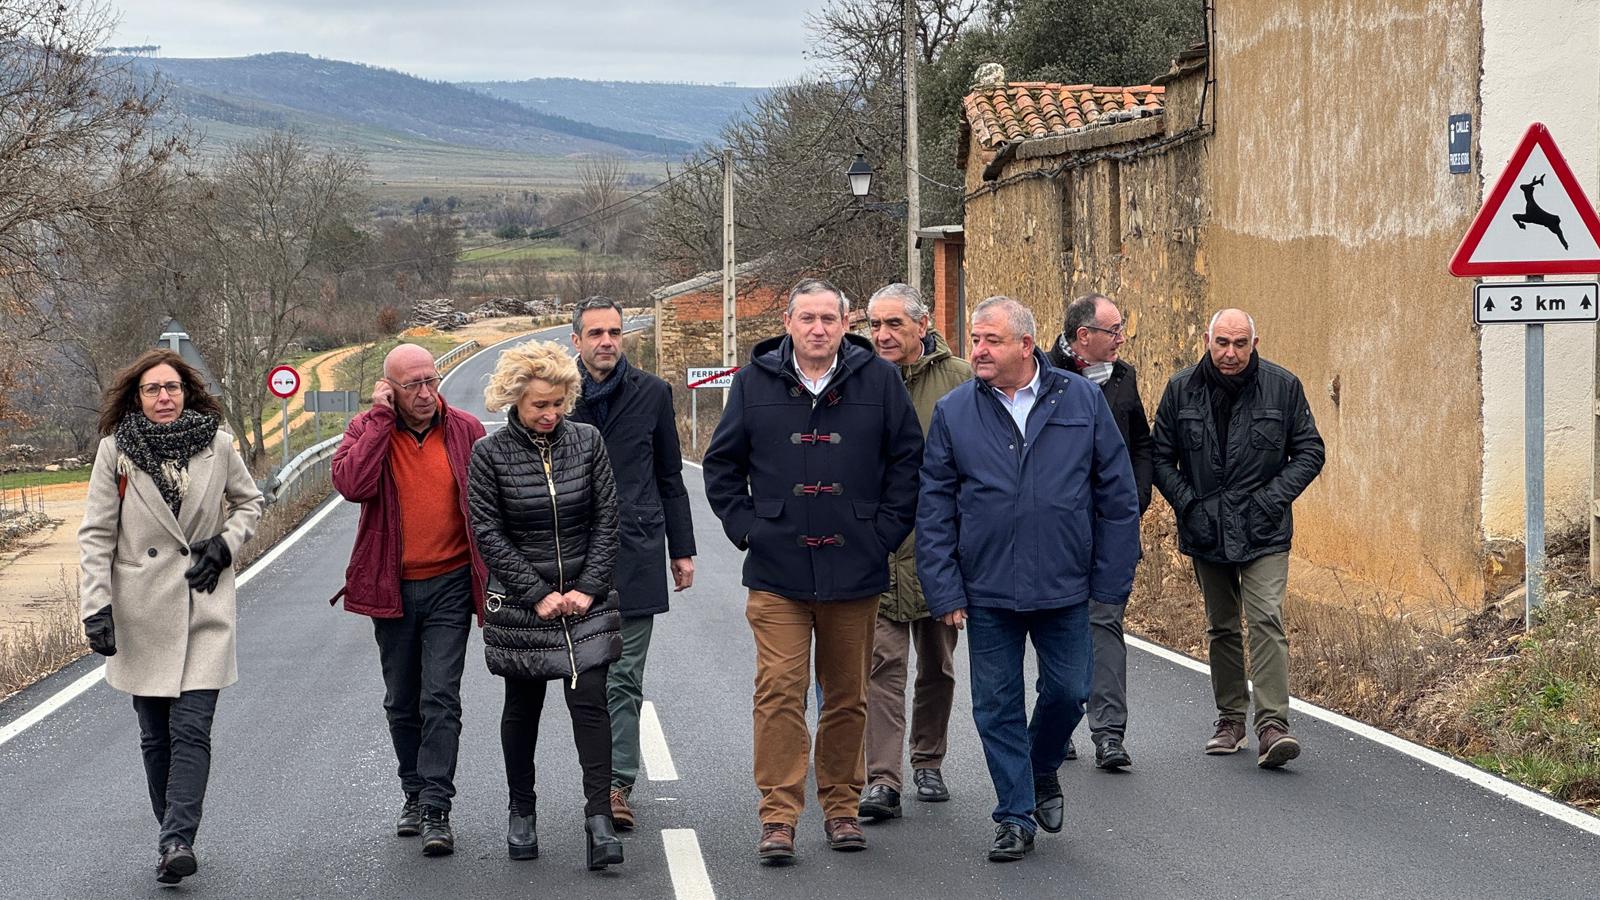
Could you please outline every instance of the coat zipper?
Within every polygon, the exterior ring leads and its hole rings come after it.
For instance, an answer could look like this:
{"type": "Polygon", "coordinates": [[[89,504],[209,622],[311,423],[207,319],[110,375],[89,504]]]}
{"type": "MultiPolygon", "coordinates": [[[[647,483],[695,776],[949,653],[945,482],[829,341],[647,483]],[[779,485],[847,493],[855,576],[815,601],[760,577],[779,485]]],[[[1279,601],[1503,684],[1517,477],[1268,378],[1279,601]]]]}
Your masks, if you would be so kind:
{"type": "MultiPolygon", "coordinates": [[[[546,477],[548,492],[552,507],[553,530],[557,560],[558,578],[558,587],[564,591],[565,585],[559,531],[559,516],[556,490],[554,485],[552,463],[551,457],[553,452],[548,443],[539,449],[546,477]]],[[[562,624],[571,670],[571,685],[574,691],[577,687],[578,672],[575,659],[575,652],[567,615],[562,615],[562,624]]]]}

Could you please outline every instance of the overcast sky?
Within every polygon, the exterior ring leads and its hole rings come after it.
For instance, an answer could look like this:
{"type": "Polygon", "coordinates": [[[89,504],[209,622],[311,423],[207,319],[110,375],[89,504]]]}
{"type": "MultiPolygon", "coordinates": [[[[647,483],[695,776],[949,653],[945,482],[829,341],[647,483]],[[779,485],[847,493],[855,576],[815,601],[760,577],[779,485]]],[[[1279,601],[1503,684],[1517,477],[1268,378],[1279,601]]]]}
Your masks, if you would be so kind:
{"type": "Polygon", "coordinates": [[[795,79],[807,70],[805,16],[820,0],[784,3],[749,0],[472,0],[457,5],[434,0],[111,0],[122,21],[111,43],[121,46],[155,44],[166,57],[226,57],[284,50],[371,64],[437,80],[507,80],[561,76],[600,80],[686,81],[764,86],[795,79]]]}

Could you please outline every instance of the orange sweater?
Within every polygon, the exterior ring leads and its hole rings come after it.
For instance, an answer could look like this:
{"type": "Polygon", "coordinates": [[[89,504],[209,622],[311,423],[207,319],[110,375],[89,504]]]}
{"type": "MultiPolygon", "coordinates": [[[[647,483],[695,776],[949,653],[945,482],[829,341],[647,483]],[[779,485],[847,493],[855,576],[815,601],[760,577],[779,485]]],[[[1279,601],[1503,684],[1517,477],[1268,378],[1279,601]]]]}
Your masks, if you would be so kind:
{"type": "Polygon", "coordinates": [[[391,438],[389,466],[396,483],[402,530],[402,579],[419,580],[435,577],[469,564],[471,558],[459,489],[446,454],[443,425],[437,425],[430,429],[420,446],[413,434],[404,428],[396,428],[391,438]]]}

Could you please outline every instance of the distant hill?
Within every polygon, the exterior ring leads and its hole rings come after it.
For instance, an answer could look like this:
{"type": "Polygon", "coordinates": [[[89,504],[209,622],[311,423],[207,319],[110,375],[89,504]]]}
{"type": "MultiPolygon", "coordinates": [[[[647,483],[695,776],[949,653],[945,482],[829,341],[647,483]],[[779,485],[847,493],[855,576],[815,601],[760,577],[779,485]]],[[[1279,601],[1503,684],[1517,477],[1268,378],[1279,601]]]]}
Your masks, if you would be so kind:
{"type": "Polygon", "coordinates": [[[620,113],[604,118],[630,128],[567,117],[447,83],[430,81],[387,69],[290,53],[273,53],[239,58],[203,59],[133,57],[124,59],[138,70],[159,72],[170,83],[172,108],[188,115],[202,131],[231,140],[255,128],[294,127],[318,138],[351,135],[358,145],[384,146],[422,142],[548,157],[595,154],[658,158],[680,156],[692,149],[691,142],[669,135],[645,133],[620,113]]]}
{"type": "Polygon", "coordinates": [[[646,131],[664,137],[699,144],[717,139],[725,123],[742,115],[749,106],[768,91],[764,88],[637,82],[589,81],[565,78],[542,78],[516,81],[463,82],[458,85],[518,104],[527,109],[608,128],[646,131]]]}

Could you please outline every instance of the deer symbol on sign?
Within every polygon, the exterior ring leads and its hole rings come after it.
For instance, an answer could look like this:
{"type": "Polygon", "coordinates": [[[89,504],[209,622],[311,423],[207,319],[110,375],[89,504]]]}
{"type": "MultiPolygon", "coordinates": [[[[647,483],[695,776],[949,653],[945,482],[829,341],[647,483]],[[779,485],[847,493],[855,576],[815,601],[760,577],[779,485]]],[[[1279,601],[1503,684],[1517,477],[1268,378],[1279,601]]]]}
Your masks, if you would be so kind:
{"type": "Polygon", "coordinates": [[[1526,230],[1526,224],[1530,223],[1547,228],[1557,237],[1564,249],[1568,249],[1568,244],[1563,235],[1560,226],[1560,217],[1541,209],[1534,198],[1534,188],[1544,184],[1545,176],[1541,174],[1527,183],[1519,185],[1525,197],[1526,203],[1525,212],[1511,216],[1520,229],[1526,230]]]}

